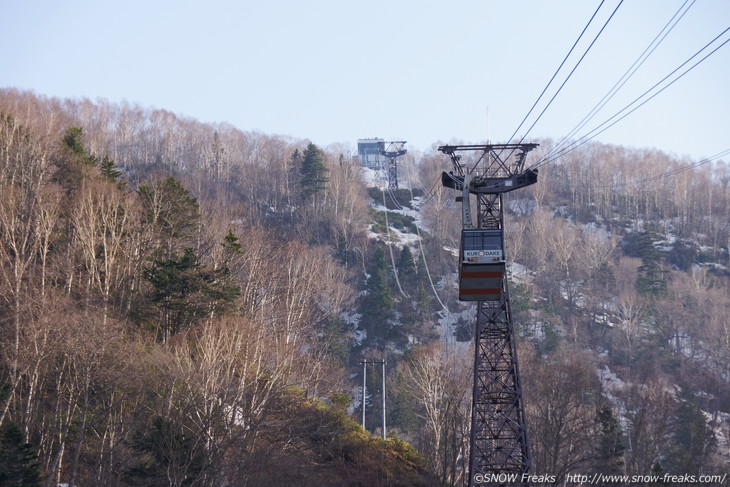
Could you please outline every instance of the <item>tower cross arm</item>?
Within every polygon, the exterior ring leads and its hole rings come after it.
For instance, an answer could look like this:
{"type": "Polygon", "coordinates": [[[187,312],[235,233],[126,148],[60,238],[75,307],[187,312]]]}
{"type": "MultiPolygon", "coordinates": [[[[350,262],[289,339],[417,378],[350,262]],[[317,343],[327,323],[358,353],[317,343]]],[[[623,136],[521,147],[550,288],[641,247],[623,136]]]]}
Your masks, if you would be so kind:
{"type": "Polygon", "coordinates": [[[535,148],[540,144],[514,144],[460,145],[448,145],[439,147],[439,150],[451,158],[454,169],[449,172],[442,172],[442,185],[457,190],[462,190],[464,183],[464,179],[467,174],[475,176],[469,190],[472,194],[492,194],[509,192],[536,183],[538,174],[536,169],[524,169],[526,154],[535,148]],[[473,155],[465,157],[470,151],[473,155]],[[502,153],[508,151],[503,158],[502,153]]]}

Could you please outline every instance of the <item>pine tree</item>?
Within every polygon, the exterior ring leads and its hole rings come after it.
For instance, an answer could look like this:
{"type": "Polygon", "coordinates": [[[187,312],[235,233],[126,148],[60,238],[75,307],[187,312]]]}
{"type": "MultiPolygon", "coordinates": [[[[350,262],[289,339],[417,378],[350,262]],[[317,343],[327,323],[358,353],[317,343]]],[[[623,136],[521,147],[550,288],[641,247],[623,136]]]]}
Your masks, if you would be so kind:
{"type": "Polygon", "coordinates": [[[87,153],[83,145],[82,139],[83,133],[82,128],[74,126],[68,129],[63,137],[63,141],[67,150],[78,157],[80,161],[87,165],[92,166],[96,165],[97,159],[93,156],[87,153]]]}
{"type": "Polygon", "coordinates": [[[22,431],[13,423],[9,423],[2,430],[0,434],[0,486],[17,486],[28,487],[40,485],[41,478],[39,471],[40,466],[37,455],[33,450],[30,444],[26,443],[22,431]]]}
{"type": "Polygon", "coordinates": [[[660,261],[662,257],[661,253],[654,244],[658,239],[655,233],[648,231],[640,234],[636,237],[635,242],[636,247],[635,251],[637,256],[641,258],[642,264],[638,269],[639,273],[636,282],[636,288],[640,293],[648,296],[659,297],[665,296],[667,292],[667,283],[663,276],[660,261]]]}
{"type": "Polygon", "coordinates": [[[368,269],[367,294],[363,300],[361,305],[362,315],[362,323],[376,335],[382,339],[386,338],[389,332],[388,320],[392,318],[395,305],[395,301],[390,287],[387,282],[387,275],[388,269],[383,248],[379,246],[374,253],[368,269]]]}
{"type": "Polygon", "coordinates": [[[293,166],[301,166],[302,162],[302,155],[299,151],[298,149],[295,149],[293,153],[291,154],[290,159],[292,163],[293,166]]]}
{"type": "Polygon", "coordinates": [[[178,252],[192,244],[192,237],[197,229],[200,216],[198,202],[179,180],[171,176],[166,179],[152,186],[142,184],[137,191],[143,207],[143,223],[153,227],[159,240],[153,252],[160,256],[170,259],[178,252]]]}
{"type": "Polygon", "coordinates": [[[423,282],[420,281],[418,291],[416,295],[416,313],[417,317],[420,321],[424,321],[429,317],[430,313],[430,306],[432,298],[430,294],[427,290],[423,282]]]}
{"type": "Polygon", "coordinates": [[[676,414],[674,432],[667,454],[666,467],[669,472],[675,474],[699,474],[708,461],[712,451],[716,446],[717,442],[714,432],[708,425],[704,414],[700,408],[696,397],[688,387],[683,387],[681,402],[676,414]]]}
{"type": "Polygon", "coordinates": [[[235,235],[230,228],[228,232],[224,239],[224,240],[221,244],[227,251],[235,254],[239,254],[243,252],[239,237],[235,235]]]}
{"type": "Polygon", "coordinates": [[[163,342],[172,335],[194,324],[205,316],[221,313],[229,309],[240,294],[240,289],[231,281],[229,268],[225,267],[213,270],[201,264],[191,248],[186,248],[181,256],[177,258],[153,261],[153,265],[144,270],[143,276],[152,286],[150,301],[159,310],[160,336],[163,342]]]}
{"type": "Polygon", "coordinates": [[[596,420],[598,424],[600,435],[596,440],[596,467],[601,473],[610,474],[616,474],[621,472],[623,467],[624,462],[623,458],[625,450],[624,443],[624,436],[619,424],[615,417],[611,408],[607,406],[602,406],[598,412],[596,420]]]}
{"type": "Polygon", "coordinates": [[[109,181],[113,182],[117,182],[120,177],[122,176],[122,172],[119,170],[114,162],[106,156],[105,156],[99,166],[100,170],[102,176],[109,181]]]}
{"type": "Polygon", "coordinates": [[[87,152],[83,145],[82,138],[83,132],[81,128],[77,127],[71,127],[66,132],[62,140],[62,149],[54,163],[57,168],[54,178],[55,182],[59,183],[66,191],[68,195],[74,194],[81,185],[83,179],[89,175],[89,170],[97,165],[97,158],[87,152]]]}
{"type": "Polygon", "coordinates": [[[401,282],[410,283],[416,278],[416,264],[411,250],[408,245],[404,245],[399,258],[397,266],[401,282]]]}
{"type": "Polygon", "coordinates": [[[328,175],[329,170],[324,163],[325,156],[322,150],[315,145],[310,143],[305,150],[302,157],[301,168],[302,179],[301,180],[301,191],[302,197],[306,202],[314,197],[316,205],[316,196],[326,188],[326,184],[329,180],[328,175]]]}
{"type": "Polygon", "coordinates": [[[171,419],[155,416],[150,427],[143,431],[138,431],[133,434],[130,443],[131,450],[137,455],[132,459],[136,462],[124,472],[123,479],[128,485],[139,486],[143,485],[152,487],[173,485],[186,486],[197,485],[196,481],[205,470],[206,462],[205,452],[200,442],[182,426],[171,419]],[[180,481],[172,484],[171,477],[180,481]]]}

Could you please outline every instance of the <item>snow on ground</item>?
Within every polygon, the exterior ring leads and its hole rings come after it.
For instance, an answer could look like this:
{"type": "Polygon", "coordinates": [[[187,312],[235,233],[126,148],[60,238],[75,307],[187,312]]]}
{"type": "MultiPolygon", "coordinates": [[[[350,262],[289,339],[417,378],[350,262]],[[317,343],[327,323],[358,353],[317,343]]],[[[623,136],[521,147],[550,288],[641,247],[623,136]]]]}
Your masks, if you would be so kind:
{"type": "Polygon", "coordinates": [[[439,290],[450,289],[458,289],[458,272],[454,272],[450,273],[446,273],[436,282],[434,287],[439,290]]]}
{"type": "Polygon", "coordinates": [[[447,252],[453,256],[458,258],[459,256],[459,249],[454,247],[444,246],[443,245],[443,250],[447,252]]]}
{"type": "Polygon", "coordinates": [[[616,394],[627,389],[628,385],[614,373],[610,370],[608,366],[604,365],[604,367],[596,370],[598,377],[601,382],[603,390],[602,394],[609,402],[617,412],[617,420],[623,431],[629,431],[631,426],[630,422],[626,416],[625,406],[622,400],[617,397],[616,394]]]}
{"type": "Polygon", "coordinates": [[[346,311],[341,313],[340,312],[340,317],[350,328],[350,335],[353,341],[352,346],[360,346],[364,341],[367,337],[367,331],[358,329],[359,323],[362,316],[360,313],[346,311]]]}
{"type": "Polygon", "coordinates": [[[626,390],[627,386],[626,382],[621,379],[614,373],[608,368],[610,367],[604,365],[603,368],[597,370],[598,377],[603,385],[604,391],[613,392],[626,390]]]}
{"type": "Polygon", "coordinates": [[[717,441],[716,445],[718,454],[726,458],[730,457],[730,438],[727,437],[730,433],[730,414],[722,412],[719,412],[715,415],[702,411],[708,423],[712,428],[717,441]]]}
{"type": "MultiPolygon", "coordinates": [[[[608,368],[605,364],[603,367],[596,370],[597,375],[602,384],[603,394],[606,397],[617,412],[617,418],[621,427],[624,431],[628,431],[631,426],[625,414],[625,406],[622,400],[617,397],[622,392],[627,390],[631,385],[620,378],[608,368]]],[[[730,414],[722,412],[713,414],[706,411],[702,411],[708,425],[713,431],[717,440],[717,452],[724,457],[730,457],[730,438],[727,437],[730,432],[730,414]]],[[[665,390],[677,400],[677,394],[678,386],[671,387],[669,384],[665,390]]]]}
{"type": "MultiPolygon", "coordinates": [[[[371,200],[370,206],[377,211],[381,212],[388,211],[408,216],[414,219],[416,224],[420,229],[429,231],[422,217],[421,212],[417,209],[406,207],[399,209],[387,209],[383,204],[382,200],[371,200]]],[[[371,168],[361,167],[364,182],[366,187],[376,187],[386,192],[385,197],[386,203],[393,202],[389,194],[387,194],[387,178],[384,179],[380,174],[385,172],[381,171],[377,171],[371,168]]],[[[419,208],[424,197],[417,196],[412,199],[411,203],[414,208],[419,208]]],[[[401,189],[409,189],[408,186],[401,185],[401,189]]]]}
{"type": "Polygon", "coordinates": [[[345,311],[340,314],[340,318],[346,323],[355,329],[358,325],[362,315],[358,313],[354,312],[345,311]]]}
{"type": "Polygon", "coordinates": [[[675,242],[676,244],[677,239],[676,235],[670,233],[664,236],[667,237],[663,240],[655,241],[653,246],[658,250],[665,252],[669,252],[673,249],[675,242]]]}
{"type": "Polygon", "coordinates": [[[390,231],[386,234],[376,233],[372,231],[372,225],[370,225],[367,234],[368,238],[374,240],[379,240],[394,245],[400,249],[402,249],[404,245],[408,245],[410,247],[417,247],[420,239],[418,235],[401,231],[390,226],[390,231]]]}
{"type": "Polygon", "coordinates": [[[537,205],[533,198],[511,198],[507,200],[507,205],[510,211],[519,216],[526,216],[530,215],[537,205]]]}
{"type": "Polygon", "coordinates": [[[606,227],[598,224],[594,222],[591,222],[584,225],[584,231],[590,232],[596,235],[605,239],[609,239],[611,235],[610,231],[606,229],[606,227]]]}
{"type": "MultiPolygon", "coordinates": [[[[367,235],[369,239],[382,241],[396,246],[401,250],[406,244],[410,247],[417,247],[421,238],[418,234],[402,231],[389,225],[389,232],[386,234],[377,233],[372,231],[373,223],[368,228],[367,235]]],[[[380,202],[371,200],[370,207],[379,212],[386,212],[396,213],[407,216],[414,219],[414,224],[421,229],[425,228],[423,220],[420,211],[405,207],[398,209],[389,209],[380,202]]],[[[376,172],[371,169],[362,168],[364,172],[376,172]]]]}
{"type": "Polygon", "coordinates": [[[531,282],[534,277],[534,272],[527,267],[523,265],[513,261],[508,266],[508,272],[510,276],[516,281],[523,282],[531,282]]]}
{"type": "MultiPolygon", "coordinates": [[[[347,408],[348,415],[352,416],[355,411],[359,410],[362,402],[362,394],[363,396],[362,384],[352,387],[352,395],[351,393],[352,401],[351,406],[347,408]]],[[[352,374],[350,379],[355,378],[357,374],[352,374]]],[[[371,396],[368,393],[367,396],[371,396]]]]}
{"type": "MultiPolygon", "coordinates": [[[[421,217],[420,211],[405,206],[400,209],[396,208],[392,209],[387,209],[388,212],[397,213],[408,216],[412,218],[418,222],[421,217]]],[[[373,201],[373,202],[370,206],[377,211],[382,212],[386,211],[386,208],[382,203],[382,201],[373,201]]],[[[386,194],[386,204],[390,196],[386,194]]]]}
{"type": "Polygon", "coordinates": [[[355,347],[359,346],[366,340],[367,336],[367,331],[365,330],[355,329],[352,333],[352,337],[353,341],[352,346],[355,347]]]}
{"type": "Polygon", "coordinates": [[[387,187],[387,174],[383,171],[381,171],[366,167],[360,167],[362,179],[366,187],[377,187],[382,188],[387,187]]]}
{"type": "Polygon", "coordinates": [[[383,212],[387,211],[392,213],[396,213],[404,215],[414,219],[414,223],[421,229],[425,229],[425,225],[421,214],[419,210],[411,209],[413,208],[404,207],[401,209],[388,209],[380,202],[371,200],[372,202],[370,206],[375,210],[379,212],[383,212]]]}
{"type": "Polygon", "coordinates": [[[396,241],[395,243],[401,250],[403,246],[406,245],[413,247],[417,246],[419,241],[421,239],[418,235],[410,233],[405,233],[400,231],[396,229],[391,228],[391,237],[395,237],[396,241]]]}
{"type": "Polygon", "coordinates": [[[571,222],[575,219],[573,217],[568,210],[567,206],[558,206],[553,210],[552,215],[553,216],[559,215],[569,222],[571,222]]]}
{"type": "Polygon", "coordinates": [[[718,263],[700,263],[698,266],[707,268],[714,269],[718,271],[727,271],[728,267],[718,263]]]}
{"type": "Polygon", "coordinates": [[[437,321],[438,324],[436,329],[441,341],[450,345],[456,343],[455,333],[458,323],[463,322],[469,323],[474,321],[476,314],[475,305],[471,305],[460,310],[451,311],[447,309],[443,309],[438,312],[439,317],[437,321]]]}

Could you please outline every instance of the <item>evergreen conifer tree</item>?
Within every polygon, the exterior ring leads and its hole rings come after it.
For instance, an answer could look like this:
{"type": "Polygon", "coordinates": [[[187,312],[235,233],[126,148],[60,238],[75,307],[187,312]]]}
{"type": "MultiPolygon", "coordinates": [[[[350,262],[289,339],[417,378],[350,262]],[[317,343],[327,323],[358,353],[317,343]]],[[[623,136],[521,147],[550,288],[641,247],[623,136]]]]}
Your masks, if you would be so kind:
{"type": "Polygon", "coordinates": [[[301,168],[302,179],[301,180],[301,190],[302,198],[306,201],[315,198],[316,205],[316,196],[325,189],[326,184],[329,180],[328,175],[329,170],[324,163],[325,156],[322,150],[315,145],[310,143],[305,150],[302,157],[301,168]]]}
{"type": "Polygon", "coordinates": [[[66,191],[68,195],[74,194],[81,185],[84,177],[88,176],[90,169],[97,165],[97,158],[87,152],[83,145],[82,138],[83,132],[81,128],[77,127],[71,127],[66,132],[63,138],[62,149],[54,163],[57,168],[54,178],[55,182],[59,183],[66,191]]]}
{"type": "Polygon", "coordinates": [[[392,318],[395,305],[395,301],[390,287],[387,281],[387,275],[388,269],[383,248],[378,246],[374,253],[368,269],[367,294],[362,302],[361,308],[363,316],[362,323],[379,337],[383,339],[387,336],[389,327],[387,321],[392,318]]]}
{"type": "Polygon", "coordinates": [[[8,423],[0,433],[0,486],[15,486],[30,487],[40,485],[41,478],[39,471],[40,466],[37,455],[33,450],[30,444],[26,443],[23,433],[18,426],[13,423],[8,423]]]}
{"type": "Polygon", "coordinates": [[[230,270],[226,267],[212,270],[200,263],[192,248],[186,248],[179,258],[153,261],[153,265],[144,270],[144,277],[153,287],[149,300],[159,311],[160,337],[164,342],[172,335],[192,325],[205,316],[220,313],[229,309],[234,301],[240,294],[240,289],[230,280],[230,270]]]}
{"type": "Polygon", "coordinates": [[[674,432],[666,460],[666,469],[673,474],[692,474],[696,475],[702,472],[704,466],[709,459],[711,453],[716,446],[717,440],[713,431],[708,425],[704,414],[698,404],[697,398],[688,387],[683,387],[681,397],[681,403],[676,413],[674,432]]]}
{"type": "Polygon", "coordinates": [[[104,178],[112,182],[117,182],[120,177],[122,176],[122,172],[119,170],[114,162],[106,156],[105,156],[99,166],[101,174],[104,178]]]}
{"type": "Polygon", "coordinates": [[[432,299],[430,294],[427,290],[423,282],[420,281],[418,291],[416,295],[416,314],[418,319],[422,321],[426,320],[430,314],[429,310],[430,304],[432,299]]]}
{"type": "Polygon", "coordinates": [[[230,252],[235,254],[239,254],[243,252],[239,237],[235,235],[230,228],[228,232],[224,239],[224,240],[221,244],[226,250],[230,252]]]}
{"type": "Polygon", "coordinates": [[[295,149],[293,153],[291,154],[290,159],[293,165],[297,166],[301,166],[302,162],[302,155],[299,151],[298,149],[295,149]]]}
{"type": "Polygon", "coordinates": [[[638,247],[638,253],[642,261],[642,265],[638,268],[639,272],[636,283],[637,290],[643,294],[656,297],[660,297],[666,295],[667,291],[667,283],[663,276],[660,262],[662,255],[653,243],[658,239],[653,232],[644,232],[639,236],[638,247]]]}
{"type": "Polygon", "coordinates": [[[404,245],[399,258],[397,266],[401,282],[412,283],[416,276],[416,264],[411,250],[408,245],[404,245]]]}
{"type": "Polygon", "coordinates": [[[143,223],[154,227],[155,232],[159,239],[154,250],[155,254],[169,259],[173,258],[176,253],[192,244],[191,240],[198,227],[200,217],[198,201],[183,184],[175,178],[171,176],[159,182],[153,186],[143,185],[139,187],[138,194],[142,204],[143,212],[143,223]]]}
{"type": "Polygon", "coordinates": [[[205,452],[200,442],[181,425],[168,418],[157,416],[152,419],[152,423],[145,431],[137,431],[132,435],[130,446],[135,455],[133,459],[134,463],[123,473],[123,479],[128,485],[157,487],[161,486],[178,485],[182,487],[197,485],[196,481],[205,470],[206,462],[205,452]],[[171,477],[179,481],[173,484],[171,477]]]}
{"type": "Polygon", "coordinates": [[[611,408],[607,406],[602,406],[598,412],[596,420],[600,429],[600,435],[597,439],[596,444],[596,457],[597,463],[596,467],[601,473],[610,474],[617,474],[621,472],[624,463],[623,458],[625,450],[623,439],[623,433],[618,422],[615,417],[611,408]]]}

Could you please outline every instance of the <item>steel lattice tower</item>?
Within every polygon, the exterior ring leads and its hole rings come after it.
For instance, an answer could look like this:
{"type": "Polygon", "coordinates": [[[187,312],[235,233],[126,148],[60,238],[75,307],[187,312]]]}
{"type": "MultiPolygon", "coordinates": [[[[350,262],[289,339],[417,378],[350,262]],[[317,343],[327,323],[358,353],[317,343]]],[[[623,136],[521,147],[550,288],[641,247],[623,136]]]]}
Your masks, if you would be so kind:
{"type": "Polygon", "coordinates": [[[383,150],[380,154],[388,159],[388,189],[399,189],[398,180],[398,174],[397,159],[408,152],[403,148],[407,141],[390,141],[387,149],[383,150]]]}
{"type": "MultiPolygon", "coordinates": [[[[475,486],[475,474],[485,475],[487,479],[497,479],[502,474],[519,476],[530,471],[531,465],[514,332],[512,324],[508,285],[506,275],[502,279],[502,297],[495,301],[478,301],[476,327],[472,413],[471,419],[469,487],[475,486]]],[[[471,174],[473,179],[468,192],[476,195],[477,202],[478,228],[504,230],[503,193],[536,183],[537,171],[523,169],[526,153],[535,148],[538,144],[443,146],[438,149],[451,157],[454,167],[451,173],[442,175],[443,185],[455,189],[463,189],[464,175],[471,174]],[[461,154],[469,156],[467,161],[461,154]]],[[[495,481],[478,483],[477,485],[508,485],[495,481]]],[[[519,483],[509,482],[509,485],[527,485],[519,483]]]]}

